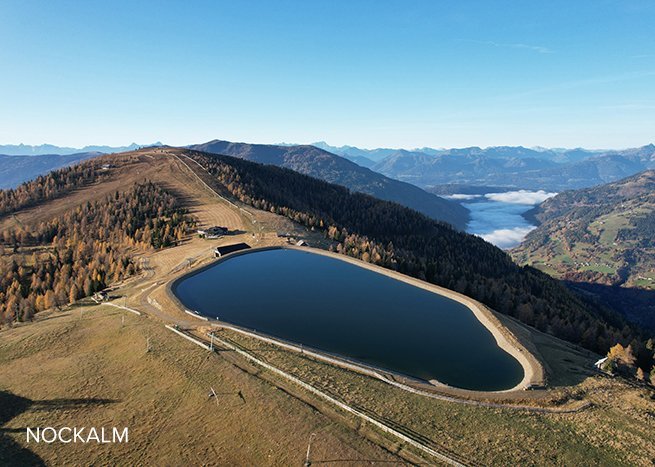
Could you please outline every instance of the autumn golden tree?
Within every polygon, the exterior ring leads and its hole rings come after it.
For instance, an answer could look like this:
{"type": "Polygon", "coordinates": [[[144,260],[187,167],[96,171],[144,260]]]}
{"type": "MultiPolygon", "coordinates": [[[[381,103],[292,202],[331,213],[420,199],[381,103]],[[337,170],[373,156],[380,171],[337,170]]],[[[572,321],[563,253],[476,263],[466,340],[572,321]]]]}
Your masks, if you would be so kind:
{"type": "MultiPolygon", "coordinates": [[[[112,281],[118,281],[136,272],[137,268],[132,259],[135,244],[142,249],[161,248],[177,244],[191,228],[193,221],[170,193],[149,182],[136,184],[126,192],[117,192],[103,200],[83,204],[61,215],[18,230],[5,230],[0,235],[5,250],[9,247],[14,251],[8,258],[4,255],[0,256],[0,316],[5,323],[17,320],[30,320],[35,312],[67,304],[103,289],[112,281]]],[[[28,192],[25,199],[31,199],[28,192]]]]}
{"type": "Polygon", "coordinates": [[[611,347],[607,355],[608,359],[620,364],[627,366],[634,366],[636,359],[633,353],[631,345],[624,347],[619,343],[611,347]]]}

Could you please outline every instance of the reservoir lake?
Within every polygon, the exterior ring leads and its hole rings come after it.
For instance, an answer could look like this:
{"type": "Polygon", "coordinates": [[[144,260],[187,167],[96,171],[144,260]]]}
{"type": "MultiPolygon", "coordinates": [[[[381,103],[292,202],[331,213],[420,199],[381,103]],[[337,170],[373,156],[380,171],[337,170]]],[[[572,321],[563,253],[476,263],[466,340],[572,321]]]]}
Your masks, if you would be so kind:
{"type": "Polygon", "coordinates": [[[295,249],[274,249],[251,252],[226,258],[176,281],[172,291],[185,307],[205,316],[370,365],[423,380],[434,380],[459,388],[487,391],[510,389],[522,380],[524,372],[519,362],[498,346],[491,332],[479,321],[468,307],[454,300],[385,275],[335,258],[295,249]]]}

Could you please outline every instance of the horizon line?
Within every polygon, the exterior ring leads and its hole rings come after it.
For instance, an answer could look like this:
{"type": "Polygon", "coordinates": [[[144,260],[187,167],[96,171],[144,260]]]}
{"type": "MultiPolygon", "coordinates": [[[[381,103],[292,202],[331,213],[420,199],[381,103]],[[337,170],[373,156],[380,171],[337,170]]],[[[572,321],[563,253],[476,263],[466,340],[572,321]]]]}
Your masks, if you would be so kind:
{"type": "Polygon", "coordinates": [[[116,145],[99,143],[86,144],[82,146],[67,144],[63,145],[45,142],[40,144],[16,143],[0,143],[0,147],[7,146],[14,146],[18,147],[22,146],[36,148],[45,146],[49,146],[79,150],[95,146],[99,147],[118,148],[122,148],[135,145],[142,147],[157,146],[157,145],[181,148],[192,145],[205,144],[214,141],[224,141],[233,143],[250,144],[256,144],[278,146],[300,146],[307,145],[314,146],[322,144],[339,149],[348,147],[366,151],[385,150],[395,150],[418,151],[426,149],[444,151],[456,149],[462,149],[477,148],[484,150],[498,148],[520,148],[536,150],[576,150],[599,151],[616,151],[643,148],[654,144],[652,141],[644,144],[618,147],[599,147],[577,146],[573,147],[561,146],[555,146],[512,144],[490,145],[484,146],[475,144],[462,146],[430,146],[400,147],[373,147],[359,146],[352,144],[332,144],[322,140],[306,143],[266,142],[240,141],[215,138],[197,143],[192,143],[177,145],[164,143],[160,140],[152,143],[143,144],[134,142],[127,144],[120,144],[116,145]]]}

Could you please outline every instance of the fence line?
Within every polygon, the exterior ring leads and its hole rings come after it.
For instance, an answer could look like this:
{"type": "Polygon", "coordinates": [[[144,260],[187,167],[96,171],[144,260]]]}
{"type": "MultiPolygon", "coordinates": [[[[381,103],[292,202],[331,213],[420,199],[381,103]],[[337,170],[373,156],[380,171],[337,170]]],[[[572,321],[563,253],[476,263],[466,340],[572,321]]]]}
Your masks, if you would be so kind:
{"type": "Polygon", "coordinates": [[[133,313],[139,316],[141,316],[142,313],[134,309],[125,306],[117,305],[112,303],[106,302],[102,302],[100,304],[102,305],[106,305],[125,310],[133,313]]]}
{"type": "Polygon", "coordinates": [[[192,337],[187,334],[180,331],[171,326],[167,325],[165,325],[166,328],[181,336],[199,346],[206,350],[210,350],[210,346],[204,343],[199,340],[192,337]]]}
{"type": "Polygon", "coordinates": [[[340,357],[333,357],[270,337],[266,337],[230,324],[212,321],[212,325],[221,327],[295,352],[307,355],[319,360],[366,375],[373,377],[390,385],[414,394],[421,396],[449,402],[488,408],[497,408],[513,410],[520,410],[537,413],[555,413],[559,414],[579,412],[591,406],[589,401],[576,407],[571,408],[545,407],[539,407],[520,404],[511,404],[481,401],[456,397],[439,393],[435,393],[420,389],[389,378],[371,368],[357,362],[352,362],[340,357]]]}
{"type": "MultiPolygon", "coordinates": [[[[375,426],[383,431],[392,435],[423,452],[428,454],[441,461],[454,466],[463,467],[467,465],[454,458],[452,454],[445,454],[423,444],[366,414],[362,411],[346,404],[293,376],[259,359],[238,347],[214,335],[213,339],[217,342],[240,355],[250,361],[282,377],[307,390],[313,394],[335,405],[345,411],[354,415],[375,426]]],[[[190,336],[167,325],[166,328],[182,336],[205,349],[210,350],[209,346],[190,336]]]]}

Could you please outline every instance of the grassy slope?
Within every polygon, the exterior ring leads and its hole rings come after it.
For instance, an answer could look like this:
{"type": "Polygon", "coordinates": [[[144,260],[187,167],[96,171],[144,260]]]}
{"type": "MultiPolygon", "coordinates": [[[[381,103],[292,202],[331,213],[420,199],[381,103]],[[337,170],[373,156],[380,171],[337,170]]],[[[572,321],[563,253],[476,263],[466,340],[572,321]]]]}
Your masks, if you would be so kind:
{"type": "Polygon", "coordinates": [[[0,418],[3,424],[0,439],[0,464],[28,459],[29,453],[14,459],[19,445],[27,448],[51,465],[85,465],[91,458],[96,464],[154,465],[199,464],[205,460],[224,465],[301,465],[310,433],[318,433],[314,445],[314,459],[399,460],[396,456],[369,442],[356,432],[320,413],[312,407],[251,374],[259,371],[244,362],[234,365],[228,356],[213,355],[178,337],[153,320],[126,313],[124,328],[121,324],[122,311],[104,306],[53,315],[36,323],[0,331],[0,390],[9,392],[8,401],[18,396],[30,400],[23,409],[8,420],[0,418]],[[129,426],[129,443],[118,445],[25,444],[25,428],[39,426],[129,426]],[[211,385],[219,395],[218,404],[207,396],[211,385]],[[152,352],[145,353],[148,336],[151,340],[152,352]]]}
{"type": "MultiPolygon", "coordinates": [[[[655,457],[655,446],[652,442],[655,422],[651,415],[655,406],[646,390],[628,387],[624,383],[601,377],[576,378],[575,372],[585,371],[579,365],[588,363],[588,358],[569,348],[567,344],[542,334],[537,337],[539,349],[553,365],[568,365],[568,383],[577,382],[576,386],[550,392],[550,406],[559,399],[582,398],[592,402],[592,408],[577,413],[565,414],[538,414],[512,410],[478,407],[430,399],[405,392],[379,381],[289,352],[276,349],[269,345],[230,331],[221,331],[222,336],[248,349],[258,357],[311,383],[315,386],[364,410],[380,414],[391,424],[396,424],[463,456],[473,463],[485,465],[648,465],[655,457]]],[[[524,398],[531,399],[534,393],[525,393],[524,398]]],[[[567,374],[563,368],[556,368],[561,375],[567,374]]]]}

